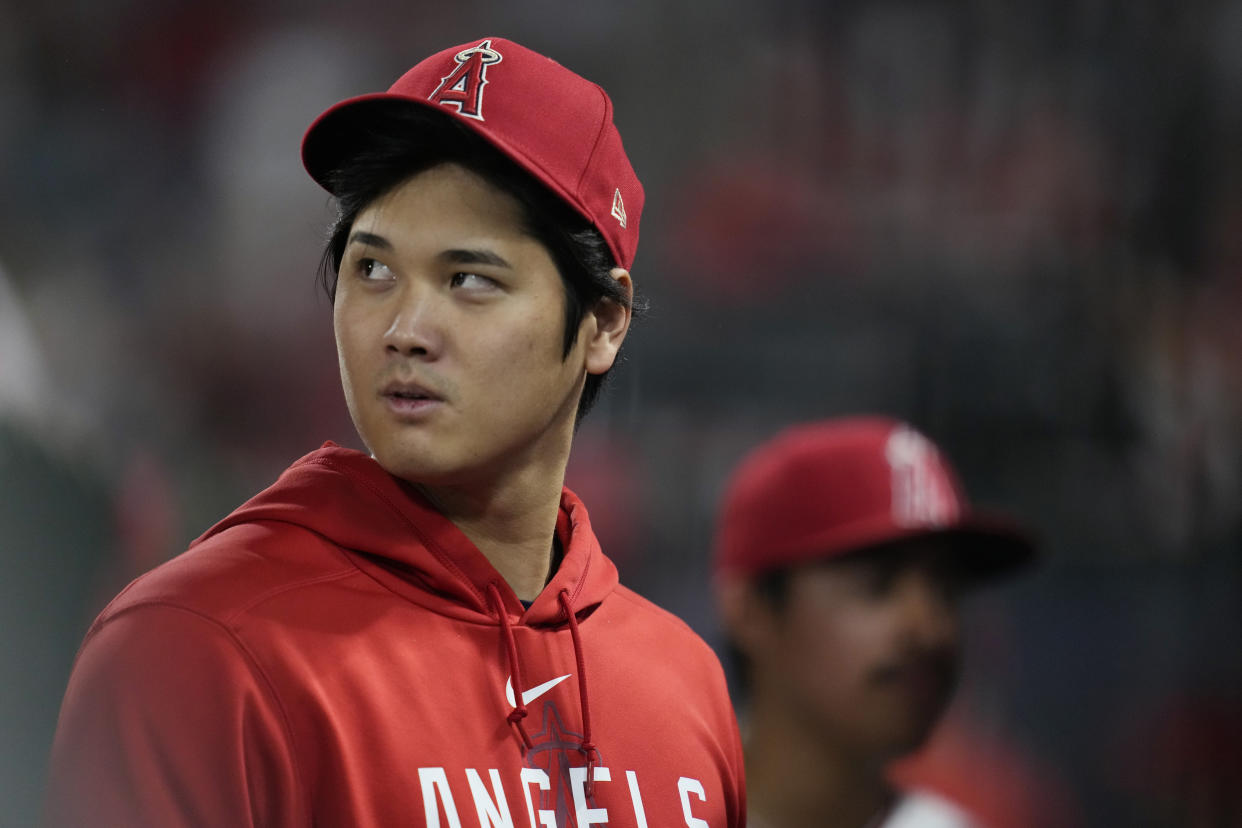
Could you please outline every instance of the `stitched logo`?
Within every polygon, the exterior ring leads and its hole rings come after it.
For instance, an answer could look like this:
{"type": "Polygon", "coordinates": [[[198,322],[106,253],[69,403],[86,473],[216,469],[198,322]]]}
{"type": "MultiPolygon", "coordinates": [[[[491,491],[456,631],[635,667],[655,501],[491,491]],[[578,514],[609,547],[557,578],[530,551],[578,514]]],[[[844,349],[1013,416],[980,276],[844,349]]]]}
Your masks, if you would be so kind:
{"type": "Polygon", "coordinates": [[[502,61],[502,55],[491,47],[491,40],[487,39],[475,46],[457,53],[454,57],[456,65],[449,74],[444,77],[428,99],[442,105],[454,107],[463,115],[483,121],[483,93],[487,82],[487,68],[502,61]]]}
{"type": "MultiPolygon", "coordinates": [[[[580,748],[582,736],[566,727],[553,701],[543,701],[543,723],[540,731],[531,733],[533,747],[526,752],[525,763],[527,767],[539,769],[548,775],[549,787],[538,791],[538,807],[540,811],[548,810],[556,815],[555,821],[544,825],[570,826],[581,825],[577,817],[581,812],[574,789],[579,788],[583,777],[579,777],[577,787],[574,782],[574,774],[585,774],[580,748]]],[[[583,803],[592,806],[596,804],[595,796],[584,798],[583,803]]],[[[605,761],[600,752],[600,764],[605,761]]]]}
{"type": "Polygon", "coordinates": [[[622,228],[626,228],[626,213],[624,203],[619,188],[615,190],[614,197],[611,209],[611,215],[618,220],[622,228]]]}
{"type": "Polygon", "coordinates": [[[910,428],[900,426],[891,433],[884,452],[891,469],[891,504],[893,521],[898,525],[909,527],[946,525],[958,517],[960,510],[957,495],[945,472],[938,452],[934,445],[922,435],[910,428]]]}

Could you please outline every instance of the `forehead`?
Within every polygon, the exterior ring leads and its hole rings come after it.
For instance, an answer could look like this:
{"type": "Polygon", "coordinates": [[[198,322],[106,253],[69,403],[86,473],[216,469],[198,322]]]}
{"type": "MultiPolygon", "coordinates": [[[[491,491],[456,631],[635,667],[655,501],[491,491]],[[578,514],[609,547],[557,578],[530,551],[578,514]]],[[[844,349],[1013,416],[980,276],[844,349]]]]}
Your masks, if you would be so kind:
{"type": "Polygon", "coordinates": [[[401,181],[363,207],[356,217],[354,224],[400,223],[415,222],[419,224],[461,224],[488,228],[492,231],[528,235],[526,211],[518,199],[473,170],[454,162],[442,162],[415,173],[401,181]]]}
{"type": "Polygon", "coordinates": [[[908,537],[868,547],[844,554],[806,564],[802,570],[820,577],[848,577],[900,572],[910,570],[924,570],[941,577],[964,577],[966,573],[964,566],[965,539],[950,533],[940,533],[908,537]]]}

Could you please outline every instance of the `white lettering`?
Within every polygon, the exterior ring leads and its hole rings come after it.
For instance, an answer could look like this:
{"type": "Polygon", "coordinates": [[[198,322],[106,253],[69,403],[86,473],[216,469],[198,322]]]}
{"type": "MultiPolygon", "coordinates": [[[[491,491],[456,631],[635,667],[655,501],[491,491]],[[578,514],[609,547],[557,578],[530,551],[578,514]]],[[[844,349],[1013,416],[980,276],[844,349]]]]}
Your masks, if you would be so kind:
{"type": "Polygon", "coordinates": [[[892,514],[894,522],[902,526],[942,526],[954,520],[960,511],[958,499],[944,471],[937,448],[919,433],[905,426],[894,429],[886,444],[886,458],[891,468],[892,514]]]}
{"type": "Polygon", "coordinates": [[[550,790],[551,786],[548,775],[542,769],[525,767],[521,771],[521,780],[531,828],[537,828],[540,823],[545,828],[557,828],[555,811],[541,809],[538,813],[539,824],[535,821],[536,817],[529,784],[536,783],[541,790],[550,790]]]}
{"type": "Polygon", "coordinates": [[[489,769],[495,800],[489,793],[478,772],[472,768],[467,768],[466,772],[479,820],[480,828],[488,828],[489,824],[495,828],[514,828],[498,769],[489,769]]]}
{"type": "MultiPolygon", "coordinates": [[[[569,769],[578,828],[585,828],[592,824],[602,824],[608,822],[608,813],[606,808],[588,809],[585,794],[586,767],[574,767],[569,769]]],[[[595,767],[593,773],[594,782],[602,781],[606,782],[610,781],[610,770],[605,767],[595,767]]]]}
{"type": "Polygon", "coordinates": [[[445,770],[441,766],[432,768],[419,768],[418,771],[425,812],[425,820],[427,828],[441,828],[437,798],[442,800],[449,828],[461,828],[460,820],[457,813],[445,770]]]}
{"type": "Polygon", "coordinates": [[[689,802],[688,793],[693,792],[701,802],[706,802],[705,789],[699,780],[681,776],[678,781],[678,785],[685,823],[688,828],[711,828],[707,822],[692,815],[689,802]]]}
{"type": "Polygon", "coordinates": [[[633,770],[626,771],[627,779],[635,814],[636,824],[636,828],[648,828],[643,801],[639,789],[636,774],[633,770]]]}

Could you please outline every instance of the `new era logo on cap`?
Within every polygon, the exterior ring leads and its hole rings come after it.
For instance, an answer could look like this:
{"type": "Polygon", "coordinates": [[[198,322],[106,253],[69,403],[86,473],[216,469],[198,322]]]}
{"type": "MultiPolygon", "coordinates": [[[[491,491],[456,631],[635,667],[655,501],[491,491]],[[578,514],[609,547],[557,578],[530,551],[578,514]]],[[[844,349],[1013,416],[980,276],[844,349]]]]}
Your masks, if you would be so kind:
{"type": "Polygon", "coordinates": [[[615,190],[611,211],[611,215],[618,220],[622,228],[626,228],[626,217],[625,208],[620,189],[615,190]]]}

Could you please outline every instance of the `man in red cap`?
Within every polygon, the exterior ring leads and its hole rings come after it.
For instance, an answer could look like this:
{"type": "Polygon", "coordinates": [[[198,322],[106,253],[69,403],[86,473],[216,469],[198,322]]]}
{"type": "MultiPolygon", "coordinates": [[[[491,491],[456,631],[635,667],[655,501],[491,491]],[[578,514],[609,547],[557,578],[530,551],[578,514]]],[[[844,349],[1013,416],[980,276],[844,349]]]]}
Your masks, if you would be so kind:
{"type": "Polygon", "coordinates": [[[740,826],[745,818],[741,747],[722,672],[711,650],[687,626],[618,584],[616,568],[599,548],[583,503],[562,484],[575,426],[590,405],[628,332],[643,191],[625,154],[605,91],[560,65],[511,41],[492,36],[443,50],[413,67],[387,91],[337,103],[310,127],[301,150],[306,169],[336,199],[339,214],[324,254],[344,395],[366,453],[325,444],[193,543],[190,550],[133,582],[94,622],[81,648],[63,705],[53,755],[47,820],[54,825],[178,826],[450,826],[555,828],[569,826],[740,826]]]}
{"type": "Polygon", "coordinates": [[[960,657],[957,599],[963,587],[1012,570],[1034,553],[1023,533],[1006,520],[973,512],[945,458],[929,440],[906,424],[879,417],[829,421],[792,427],[746,457],[730,481],[722,503],[715,560],[718,607],[748,695],[746,763],[751,828],[802,828],[809,825],[860,828],[967,825],[964,814],[947,802],[927,796],[900,796],[886,781],[886,765],[922,745],[950,699],[960,657]]]}

